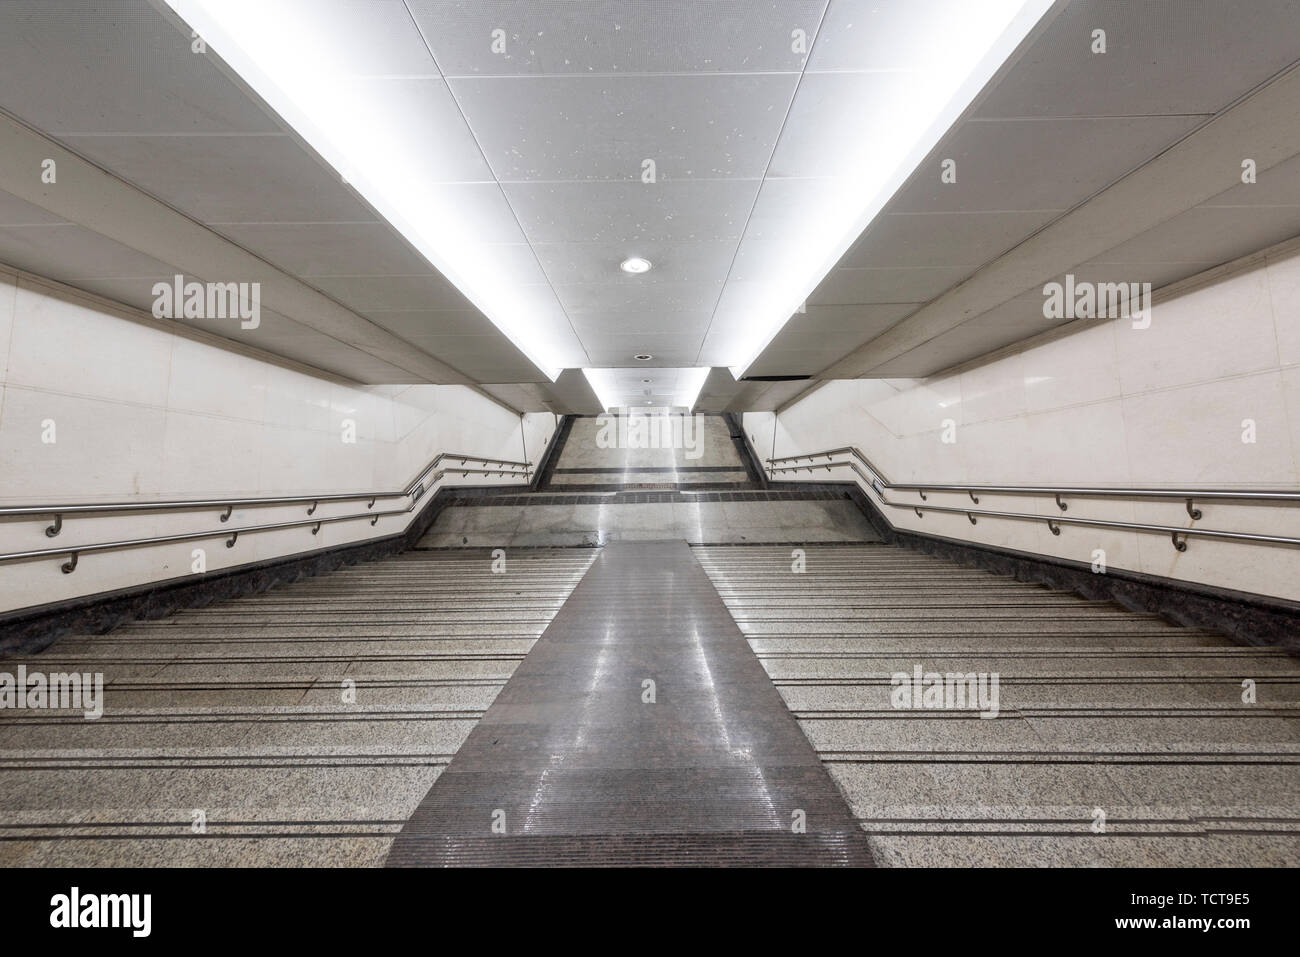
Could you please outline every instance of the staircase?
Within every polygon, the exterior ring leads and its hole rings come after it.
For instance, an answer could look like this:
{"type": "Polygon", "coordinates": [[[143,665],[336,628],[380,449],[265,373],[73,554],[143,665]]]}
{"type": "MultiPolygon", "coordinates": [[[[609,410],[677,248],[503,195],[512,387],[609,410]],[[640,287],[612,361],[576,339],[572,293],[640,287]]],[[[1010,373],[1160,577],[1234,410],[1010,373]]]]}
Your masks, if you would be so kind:
{"type": "Polygon", "coordinates": [[[107,635],[62,638],[42,654],[0,661],[0,672],[101,672],[104,682],[104,715],[95,721],[67,711],[0,710],[0,866],[160,866],[373,865],[384,860],[392,840],[581,578],[596,553],[585,549],[512,550],[498,574],[489,551],[411,552],[390,560],[350,568],[258,595],[119,628],[107,635]]]}
{"type": "Polygon", "coordinates": [[[1287,866],[1300,859],[1300,812],[1295,805],[1300,762],[1300,675],[1296,660],[1277,650],[1239,647],[1215,635],[909,551],[880,544],[805,547],[803,572],[794,572],[791,547],[698,547],[694,551],[868,836],[878,865],[1287,866]],[[981,718],[975,709],[894,708],[892,675],[912,675],[919,664],[924,673],[999,674],[1000,707],[996,718],[981,718]],[[1244,679],[1254,681],[1257,704],[1242,703],[1244,679]]]}

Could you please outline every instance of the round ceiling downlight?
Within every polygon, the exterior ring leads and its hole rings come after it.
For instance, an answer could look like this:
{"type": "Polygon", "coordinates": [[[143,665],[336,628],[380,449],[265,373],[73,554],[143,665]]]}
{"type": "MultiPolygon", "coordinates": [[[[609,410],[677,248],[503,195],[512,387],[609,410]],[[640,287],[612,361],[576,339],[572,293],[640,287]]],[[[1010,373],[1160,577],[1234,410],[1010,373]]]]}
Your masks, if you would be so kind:
{"type": "Polygon", "coordinates": [[[634,359],[638,361],[648,361],[654,359],[653,355],[649,354],[642,353],[634,356],[634,359]]]}
{"type": "Polygon", "coordinates": [[[648,272],[652,267],[651,262],[641,257],[631,257],[620,263],[620,269],[625,272],[631,274],[642,274],[648,272]]]}

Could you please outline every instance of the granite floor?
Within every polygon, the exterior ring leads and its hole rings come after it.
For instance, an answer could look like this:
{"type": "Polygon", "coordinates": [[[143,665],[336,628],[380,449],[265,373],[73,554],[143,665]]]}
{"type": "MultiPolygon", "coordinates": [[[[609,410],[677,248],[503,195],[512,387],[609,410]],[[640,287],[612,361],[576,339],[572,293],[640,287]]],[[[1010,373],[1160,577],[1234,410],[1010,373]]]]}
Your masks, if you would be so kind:
{"type": "Polygon", "coordinates": [[[388,859],[389,866],[505,865],[666,866],[869,866],[865,836],[684,541],[644,543],[618,542],[607,546],[493,703],[395,841],[388,859]]]}
{"type": "Polygon", "coordinates": [[[96,721],[68,711],[5,710],[0,718],[0,866],[375,865],[594,559],[593,549],[515,550],[495,574],[489,551],[411,552],[391,560],[353,567],[249,597],[122,627],[106,635],[63,638],[41,654],[0,661],[0,672],[102,672],[104,712],[96,721]]]}
{"type": "Polygon", "coordinates": [[[1237,646],[1216,635],[893,547],[864,544],[805,547],[800,572],[790,547],[698,547],[694,551],[805,733],[853,808],[879,866],[1297,866],[1300,856],[1300,663],[1281,651],[1237,646]],[[923,673],[999,675],[997,717],[981,718],[976,707],[895,707],[893,675],[912,675],[918,665],[923,673]],[[1242,702],[1244,680],[1254,681],[1256,704],[1242,702]]]}

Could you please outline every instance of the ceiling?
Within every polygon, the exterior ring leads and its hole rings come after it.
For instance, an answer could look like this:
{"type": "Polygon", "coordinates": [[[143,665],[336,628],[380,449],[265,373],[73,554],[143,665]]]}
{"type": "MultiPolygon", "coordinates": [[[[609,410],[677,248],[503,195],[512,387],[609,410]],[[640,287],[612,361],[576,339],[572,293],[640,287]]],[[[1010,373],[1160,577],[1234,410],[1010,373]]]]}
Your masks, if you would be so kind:
{"type": "Polygon", "coordinates": [[[1292,0],[1226,4],[1213,0],[1059,0],[968,103],[901,170],[870,225],[806,278],[806,303],[772,337],[767,316],[817,258],[799,257],[856,204],[874,156],[918,129],[905,110],[870,109],[896,87],[911,98],[947,54],[928,27],[957,19],[958,33],[980,29],[977,5],[954,0],[264,0],[289,16],[313,67],[331,74],[337,111],[353,111],[375,169],[349,169],[300,122],[292,126],[213,46],[194,54],[187,26],[160,0],[5,0],[0,15],[0,144],[4,156],[60,156],[58,185],[41,184],[23,164],[0,164],[0,261],[147,310],[153,283],[181,272],[198,279],[258,278],[264,285],[263,327],[204,326],[247,345],[364,382],[466,382],[517,408],[588,411],[601,404],[577,368],[609,368],[627,405],[677,394],[680,370],[713,366],[701,392],[701,408],[770,408],[822,377],[927,375],[1045,331],[1039,288],[1064,272],[1166,284],[1300,233],[1300,103],[1283,76],[1296,61],[1300,6],[1292,0]],[[1256,144],[1259,184],[1240,186],[1236,155],[1256,144]],[[628,276],[617,264],[632,254],[653,262],[650,273],[628,276]],[[371,187],[386,174],[402,188],[395,203],[371,187]],[[1107,53],[1090,52],[1092,30],[1107,29],[1107,53]],[[957,183],[940,182],[940,163],[956,160],[957,183]],[[446,228],[431,242],[417,215],[446,228]],[[655,160],[654,182],[643,182],[644,160],[655,160]],[[741,384],[724,367],[748,367],[741,384]]]}
{"type": "Polygon", "coordinates": [[[1300,131],[1300,96],[1276,83],[1256,97],[1242,98],[1290,71],[1300,56],[1300,5],[1290,0],[1227,4],[1206,0],[1075,0],[1047,19],[932,151],[869,227],[750,369],[751,374],[805,374],[820,378],[859,376],[926,376],[1059,326],[1043,316],[1042,285],[1072,272],[1081,280],[1150,282],[1157,288],[1300,234],[1300,161],[1284,143],[1300,131]],[[1259,162],[1258,184],[1241,184],[1241,160],[1249,155],[1259,162]],[[956,160],[958,182],[945,185],[938,174],[945,158],[956,160]],[[1094,55],[1090,38],[1097,27],[1107,30],[1107,51],[1094,55]]]}

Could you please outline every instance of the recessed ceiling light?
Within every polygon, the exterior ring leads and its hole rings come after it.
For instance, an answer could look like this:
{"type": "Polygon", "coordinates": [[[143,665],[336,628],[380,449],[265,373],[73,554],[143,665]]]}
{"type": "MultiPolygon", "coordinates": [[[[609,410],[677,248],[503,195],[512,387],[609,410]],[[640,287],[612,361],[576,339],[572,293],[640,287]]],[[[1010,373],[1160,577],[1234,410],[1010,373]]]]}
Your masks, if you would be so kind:
{"type": "Polygon", "coordinates": [[[638,354],[634,356],[634,359],[638,361],[648,361],[654,359],[652,354],[638,354]]]}
{"type": "Polygon", "coordinates": [[[652,264],[647,260],[641,257],[631,257],[620,263],[620,268],[625,272],[632,274],[640,274],[648,272],[652,268],[652,264]]]}

